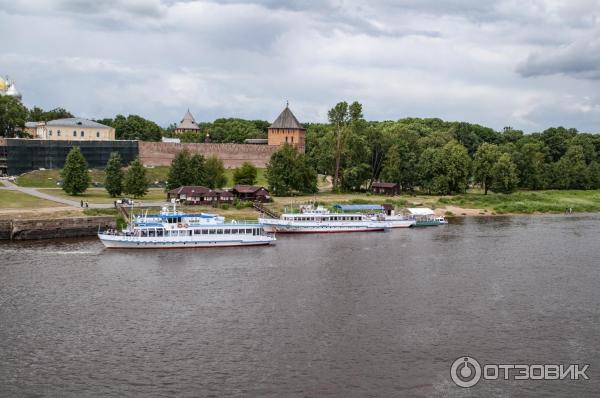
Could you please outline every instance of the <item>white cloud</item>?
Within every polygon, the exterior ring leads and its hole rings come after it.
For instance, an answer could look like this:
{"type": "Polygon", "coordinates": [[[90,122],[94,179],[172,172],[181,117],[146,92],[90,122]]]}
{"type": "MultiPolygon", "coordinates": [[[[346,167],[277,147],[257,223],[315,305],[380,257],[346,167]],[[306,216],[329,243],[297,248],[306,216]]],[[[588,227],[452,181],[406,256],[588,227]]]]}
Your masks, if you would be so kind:
{"type": "Polygon", "coordinates": [[[220,117],[275,118],[287,98],[301,121],[325,121],[327,109],[340,100],[357,100],[363,103],[366,116],[372,119],[395,119],[412,115],[478,122],[498,129],[507,125],[533,132],[557,123],[595,132],[599,130],[600,82],[598,41],[600,6],[598,1],[584,0],[568,2],[535,0],[525,3],[516,0],[480,1],[379,0],[366,3],[353,0],[309,1],[209,1],[109,0],[94,2],[79,0],[0,1],[0,37],[4,38],[0,72],[15,78],[27,104],[48,108],[62,106],[82,116],[107,117],[120,113],[136,113],[165,125],[178,120],[188,106],[200,121],[220,117]]]}

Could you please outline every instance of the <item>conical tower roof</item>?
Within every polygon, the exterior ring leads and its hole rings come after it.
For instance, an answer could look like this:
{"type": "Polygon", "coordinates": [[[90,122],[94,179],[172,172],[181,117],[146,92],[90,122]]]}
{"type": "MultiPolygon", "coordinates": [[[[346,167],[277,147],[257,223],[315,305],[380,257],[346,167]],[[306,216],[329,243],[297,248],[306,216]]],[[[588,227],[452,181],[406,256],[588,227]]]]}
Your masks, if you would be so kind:
{"type": "Polygon", "coordinates": [[[269,128],[278,129],[297,129],[304,130],[304,129],[290,109],[287,104],[285,108],[269,128]]]}
{"type": "Polygon", "coordinates": [[[183,118],[177,127],[177,129],[200,129],[200,128],[197,124],[189,109],[188,109],[183,118]]]}

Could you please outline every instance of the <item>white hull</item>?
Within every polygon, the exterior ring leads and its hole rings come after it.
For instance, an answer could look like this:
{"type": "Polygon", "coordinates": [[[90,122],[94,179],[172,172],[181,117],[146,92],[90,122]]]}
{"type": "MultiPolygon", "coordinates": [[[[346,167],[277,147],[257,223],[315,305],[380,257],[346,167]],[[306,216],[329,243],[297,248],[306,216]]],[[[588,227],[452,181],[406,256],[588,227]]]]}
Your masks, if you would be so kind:
{"type": "Polygon", "coordinates": [[[267,236],[237,236],[233,235],[220,237],[218,236],[213,237],[209,240],[205,239],[200,239],[194,236],[187,239],[183,237],[142,237],[111,235],[99,234],[98,236],[102,243],[108,248],[148,249],[169,248],[194,248],[217,247],[247,246],[268,245],[275,241],[275,238],[267,236]]]}
{"type": "Polygon", "coordinates": [[[335,233],[358,232],[370,232],[383,231],[391,227],[388,222],[383,222],[309,222],[291,221],[272,219],[259,219],[259,223],[261,223],[265,231],[269,233],[335,233]]]}
{"type": "Polygon", "coordinates": [[[392,220],[386,219],[386,222],[390,224],[390,228],[407,228],[412,226],[416,224],[416,221],[412,220],[392,220]]]}

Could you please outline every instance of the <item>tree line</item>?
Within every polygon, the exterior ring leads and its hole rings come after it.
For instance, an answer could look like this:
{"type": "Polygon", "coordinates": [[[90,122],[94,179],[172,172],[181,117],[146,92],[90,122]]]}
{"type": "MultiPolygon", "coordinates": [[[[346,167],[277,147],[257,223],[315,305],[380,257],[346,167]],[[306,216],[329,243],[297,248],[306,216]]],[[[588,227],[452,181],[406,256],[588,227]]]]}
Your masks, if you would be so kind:
{"type": "MultiPolygon", "coordinates": [[[[149,183],[144,166],[138,158],[132,161],[126,171],[124,171],[121,157],[117,152],[113,152],[108,161],[105,170],[105,188],[111,197],[116,197],[125,194],[130,195],[136,198],[145,196],[148,191],[149,183]]],[[[73,147],[70,151],[65,160],[65,165],[61,171],[62,185],[62,189],[70,195],[79,195],[85,192],[91,183],[91,179],[88,168],[88,163],[78,147],[73,147]]]]}
{"type": "MultiPolygon", "coordinates": [[[[464,192],[469,186],[478,185],[486,192],[510,192],[516,189],[600,189],[600,135],[579,132],[574,128],[553,127],[537,133],[525,134],[521,131],[507,127],[499,131],[473,123],[444,121],[436,118],[406,118],[395,121],[372,122],[364,120],[361,103],[339,102],[328,113],[328,123],[306,123],[306,155],[294,155],[291,149],[281,149],[272,161],[267,172],[274,193],[310,192],[315,190],[315,174],[331,176],[335,191],[367,191],[375,181],[397,182],[403,191],[417,190],[434,194],[448,194],[464,192]],[[294,166],[292,172],[284,167],[285,162],[294,166]]],[[[269,123],[263,120],[223,119],[201,124],[201,133],[187,133],[176,135],[184,142],[204,142],[208,132],[211,142],[242,142],[248,138],[266,138],[269,123]]],[[[26,120],[36,121],[73,116],[63,108],[45,111],[35,106],[30,110],[11,97],[3,96],[0,100],[0,134],[9,137],[17,135],[26,120]]],[[[160,140],[162,136],[173,136],[174,124],[164,130],[155,123],[136,115],[118,115],[113,119],[102,119],[97,121],[115,127],[117,139],[160,140]]]]}
{"type": "MultiPolygon", "coordinates": [[[[169,170],[167,180],[166,191],[187,185],[206,186],[212,189],[219,189],[224,187],[228,182],[223,161],[218,156],[210,156],[206,158],[200,154],[191,154],[186,149],[176,155],[172,161],[169,170]]],[[[139,159],[134,159],[126,169],[118,152],[113,152],[106,165],[105,172],[104,186],[110,197],[117,197],[123,194],[130,195],[137,198],[145,196],[148,191],[149,183],[145,168],[139,159]]],[[[78,147],[73,147],[65,159],[65,165],[61,171],[62,189],[70,195],[79,195],[85,192],[91,183],[91,179],[88,167],[88,163],[78,147]]],[[[235,169],[233,173],[233,184],[239,184],[252,185],[256,183],[259,170],[249,162],[244,162],[240,167],[235,169]]]]}
{"type": "Polygon", "coordinates": [[[332,176],[334,190],[347,191],[368,190],[374,181],[396,182],[405,191],[419,190],[433,194],[451,194],[464,192],[469,186],[480,185],[485,191],[510,192],[516,189],[600,189],[600,136],[561,127],[547,129],[539,133],[525,134],[521,131],[507,127],[501,131],[466,122],[448,122],[437,119],[405,118],[397,121],[369,122],[363,119],[361,103],[340,102],[328,112],[329,124],[307,124],[306,150],[309,164],[320,174],[332,176]]]}
{"type": "MultiPolygon", "coordinates": [[[[194,133],[190,132],[175,134],[176,124],[172,124],[165,128],[150,120],[134,114],[125,116],[120,114],[112,118],[95,119],[96,122],[115,128],[116,139],[129,140],[160,141],[162,137],[178,137],[182,142],[197,143],[205,142],[208,136],[211,142],[220,143],[241,143],[250,138],[267,138],[267,130],[270,123],[266,121],[256,120],[247,120],[236,118],[220,118],[211,123],[200,123],[200,132],[194,133]]],[[[16,137],[28,138],[24,131],[25,123],[32,121],[38,122],[66,118],[73,118],[73,114],[63,108],[57,108],[46,111],[39,107],[35,106],[29,109],[18,100],[10,96],[0,96],[0,136],[9,138],[16,137]]]]}

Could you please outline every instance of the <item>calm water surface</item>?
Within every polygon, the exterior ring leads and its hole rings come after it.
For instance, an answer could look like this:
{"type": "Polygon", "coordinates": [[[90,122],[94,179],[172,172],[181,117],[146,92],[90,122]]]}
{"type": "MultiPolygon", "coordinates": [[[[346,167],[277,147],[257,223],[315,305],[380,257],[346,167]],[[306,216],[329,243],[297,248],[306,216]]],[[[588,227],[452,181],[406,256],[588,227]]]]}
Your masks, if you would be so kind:
{"type": "Polygon", "coordinates": [[[96,239],[8,244],[0,245],[0,397],[36,396],[76,397],[99,396],[250,396],[335,397],[450,396],[597,396],[600,386],[600,216],[545,216],[458,220],[452,225],[436,228],[360,234],[280,236],[275,247],[149,251],[108,251],[96,239]],[[450,380],[449,368],[455,358],[469,354],[484,363],[589,363],[589,381],[482,381],[472,389],[460,389],[450,380]]]}

